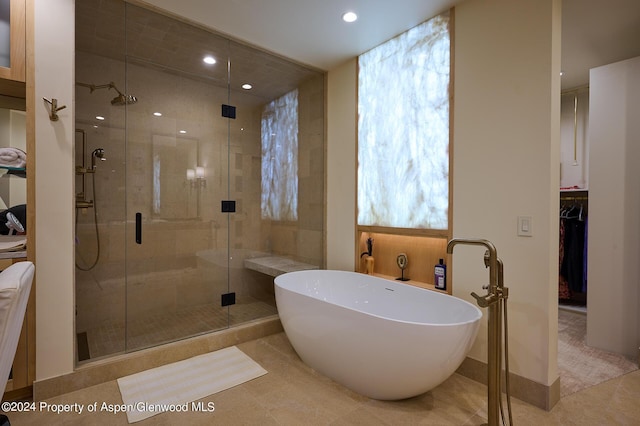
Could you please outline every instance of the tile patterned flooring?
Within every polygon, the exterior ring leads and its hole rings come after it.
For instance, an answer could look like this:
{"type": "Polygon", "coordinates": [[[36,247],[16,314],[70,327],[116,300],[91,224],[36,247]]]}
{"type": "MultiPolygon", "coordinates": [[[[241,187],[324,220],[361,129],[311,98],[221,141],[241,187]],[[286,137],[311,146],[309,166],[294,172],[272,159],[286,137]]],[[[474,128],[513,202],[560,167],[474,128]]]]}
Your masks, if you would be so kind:
{"type": "MultiPolygon", "coordinates": [[[[486,387],[465,377],[455,374],[438,387],[420,396],[400,401],[375,401],[357,394],[313,371],[300,360],[282,332],[238,345],[238,347],[266,369],[268,374],[251,381],[200,400],[206,406],[211,401],[216,409],[212,412],[163,413],[135,424],[140,425],[208,425],[212,424],[231,425],[478,425],[486,422],[486,387]]],[[[567,396],[548,412],[512,398],[514,424],[521,426],[537,425],[638,425],[640,417],[640,371],[635,371],[567,396]]],[[[50,404],[79,404],[85,407],[98,402],[98,412],[66,413],[58,414],[44,411],[8,413],[13,426],[51,424],[80,425],[127,425],[126,414],[100,411],[101,403],[122,404],[117,382],[112,381],[46,400],[50,404]]]]}
{"type": "MultiPolygon", "coordinates": [[[[246,322],[276,314],[276,307],[252,298],[247,297],[238,300],[237,304],[224,308],[210,304],[196,306],[170,313],[151,315],[139,320],[131,321],[128,328],[127,348],[139,349],[153,346],[237,325],[246,322]]],[[[87,331],[87,339],[90,357],[92,361],[98,358],[125,352],[125,322],[96,327],[87,331]]]]}
{"type": "Polygon", "coordinates": [[[622,375],[629,373],[638,369],[637,360],[628,359],[624,356],[595,348],[586,345],[586,312],[564,310],[560,308],[558,319],[558,365],[561,381],[561,398],[573,393],[622,375]]]}

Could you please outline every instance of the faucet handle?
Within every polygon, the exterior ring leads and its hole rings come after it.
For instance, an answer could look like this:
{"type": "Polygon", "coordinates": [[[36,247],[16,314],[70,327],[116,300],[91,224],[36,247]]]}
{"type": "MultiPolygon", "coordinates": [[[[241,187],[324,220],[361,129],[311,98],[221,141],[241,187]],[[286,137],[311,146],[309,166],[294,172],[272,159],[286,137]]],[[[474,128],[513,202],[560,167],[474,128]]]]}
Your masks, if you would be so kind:
{"type": "Polygon", "coordinates": [[[478,306],[483,307],[483,308],[488,306],[489,304],[486,297],[487,296],[483,297],[478,295],[474,292],[472,292],[471,295],[472,296],[476,299],[478,306]]]}

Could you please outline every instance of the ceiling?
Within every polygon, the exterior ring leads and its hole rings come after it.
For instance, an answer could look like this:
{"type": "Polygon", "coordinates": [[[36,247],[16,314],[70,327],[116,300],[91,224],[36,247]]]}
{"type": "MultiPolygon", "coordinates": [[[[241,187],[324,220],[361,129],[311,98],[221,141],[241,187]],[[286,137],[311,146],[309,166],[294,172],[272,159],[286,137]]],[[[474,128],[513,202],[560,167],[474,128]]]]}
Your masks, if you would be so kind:
{"type": "Polygon", "coordinates": [[[627,59],[640,56],[640,0],[563,0],[562,19],[562,68],[563,72],[562,83],[563,89],[573,88],[588,84],[589,78],[589,69],[627,59]]]}
{"type": "MultiPolygon", "coordinates": [[[[138,0],[133,3],[145,3],[171,12],[245,42],[321,70],[329,70],[462,1],[459,0],[400,0],[402,7],[398,7],[398,1],[379,0],[145,0],[138,0]],[[357,11],[359,18],[354,24],[344,23],[339,17],[347,10],[357,11]]],[[[588,69],[640,55],[640,0],[563,0],[562,33],[562,89],[568,89],[588,84],[588,69]]]]}
{"type": "Polygon", "coordinates": [[[181,16],[239,40],[270,51],[309,66],[324,70],[328,70],[378,45],[440,13],[445,11],[462,0],[400,0],[402,7],[396,1],[380,0],[139,0],[132,3],[149,4],[181,16]],[[349,10],[358,12],[359,19],[355,23],[349,24],[342,21],[341,15],[349,10]]]}
{"type": "MultiPolygon", "coordinates": [[[[153,93],[165,95],[180,86],[180,80],[174,80],[172,84],[165,82],[161,84],[154,80],[154,70],[225,89],[224,94],[233,93],[234,105],[240,107],[262,106],[307,82],[324,79],[322,73],[243,43],[232,41],[216,33],[185,23],[161,13],[154,13],[147,8],[128,5],[121,0],[84,0],[76,2],[75,12],[76,58],[76,79],[84,87],[94,84],[100,86],[111,81],[122,90],[131,91],[139,98],[138,108],[144,104],[151,108],[150,101],[156,96],[142,91],[146,86],[156,87],[153,93]],[[229,77],[225,59],[233,56],[233,78],[229,77]],[[216,58],[221,63],[208,65],[201,59],[207,55],[216,58]],[[146,75],[132,71],[142,68],[148,71],[146,75]],[[251,90],[246,90],[241,87],[245,83],[251,83],[251,90]]],[[[76,91],[82,96],[87,98],[82,101],[107,105],[114,96],[115,91],[107,90],[94,94],[92,89],[76,91]]],[[[96,114],[91,107],[82,110],[90,121],[96,114]]],[[[169,96],[176,100],[177,93],[169,96]]]]}

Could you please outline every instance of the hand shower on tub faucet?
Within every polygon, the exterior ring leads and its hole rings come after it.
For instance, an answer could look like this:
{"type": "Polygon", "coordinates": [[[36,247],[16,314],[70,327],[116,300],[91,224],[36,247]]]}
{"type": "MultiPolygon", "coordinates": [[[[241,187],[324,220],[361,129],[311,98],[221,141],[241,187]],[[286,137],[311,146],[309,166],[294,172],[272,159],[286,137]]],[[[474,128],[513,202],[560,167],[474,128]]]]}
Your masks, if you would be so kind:
{"type": "Polygon", "coordinates": [[[489,268],[490,275],[489,286],[483,288],[489,291],[485,296],[478,296],[475,292],[471,293],[480,307],[488,307],[489,312],[488,321],[488,426],[498,426],[499,416],[502,411],[501,389],[502,333],[502,317],[504,312],[504,337],[505,379],[507,400],[509,416],[509,424],[513,425],[511,410],[509,382],[508,350],[506,300],[508,296],[508,289],[504,287],[503,278],[503,262],[498,258],[495,246],[490,241],[482,239],[451,239],[447,245],[447,253],[452,254],[454,246],[458,244],[475,245],[483,246],[487,249],[484,255],[484,265],[489,268]]]}
{"type": "MultiPolygon", "coordinates": [[[[504,279],[503,264],[502,260],[498,257],[496,257],[497,267],[497,286],[496,290],[499,292],[503,292],[506,296],[508,293],[508,289],[504,287],[504,279]]],[[[490,266],[490,253],[488,249],[484,255],[484,263],[487,268],[490,266]]],[[[488,289],[490,286],[483,286],[483,289],[488,289]]]]}

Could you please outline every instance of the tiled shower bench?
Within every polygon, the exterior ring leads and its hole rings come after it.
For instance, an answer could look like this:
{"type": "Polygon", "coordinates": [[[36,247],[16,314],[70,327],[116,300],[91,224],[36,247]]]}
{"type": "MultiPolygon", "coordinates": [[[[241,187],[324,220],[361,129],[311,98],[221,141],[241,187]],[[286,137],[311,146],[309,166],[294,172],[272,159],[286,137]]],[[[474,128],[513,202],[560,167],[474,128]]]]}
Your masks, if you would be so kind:
{"type": "Polygon", "coordinates": [[[245,268],[253,270],[275,277],[285,273],[290,272],[306,270],[319,269],[319,267],[314,265],[308,264],[277,256],[269,256],[267,257],[261,257],[245,259],[244,264],[245,268]]]}

